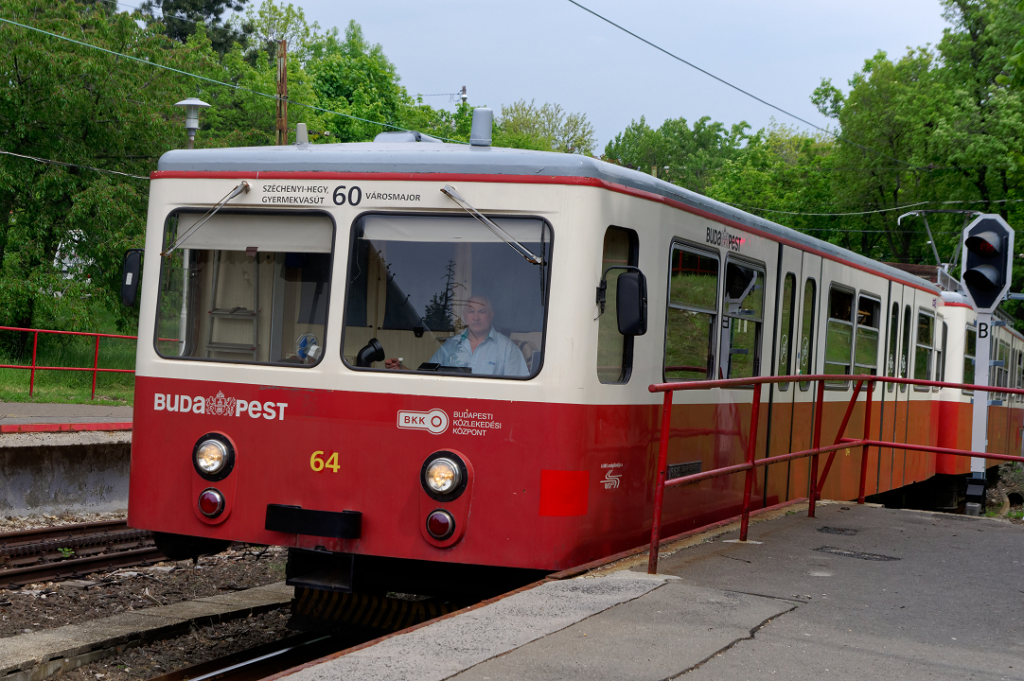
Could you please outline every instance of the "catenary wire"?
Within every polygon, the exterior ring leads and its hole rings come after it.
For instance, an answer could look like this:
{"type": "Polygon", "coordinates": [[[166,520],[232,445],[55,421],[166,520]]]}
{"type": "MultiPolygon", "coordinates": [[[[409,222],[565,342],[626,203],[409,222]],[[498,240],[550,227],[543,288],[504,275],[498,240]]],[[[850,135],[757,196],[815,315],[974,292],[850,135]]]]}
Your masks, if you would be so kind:
{"type": "MultiPolygon", "coordinates": [[[[0,22],[36,32],[68,42],[150,66],[170,71],[182,75],[188,76],[202,81],[278,101],[278,96],[260,92],[249,88],[224,82],[161,64],[111,50],[24,24],[0,17],[0,22]]],[[[290,105],[302,107],[325,113],[405,132],[414,132],[395,125],[367,119],[284,98],[282,99],[290,105]]],[[[437,139],[458,144],[467,143],[438,136],[437,139]]]]}
{"type": "Polygon", "coordinates": [[[574,0],[567,0],[572,4],[670,57],[755,100],[781,113],[833,137],[862,149],[910,167],[920,168],[914,164],[895,158],[884,153],[845,138],[833,131],[819,126],[804,119],[765,100],[682,58],[620,25],[574,0]]]}
{"type": "MultiPolygon", "coordinates": [[[[837,213],[818,213],[780,210],[755,207],[724,201],[727,205],[745,210],[750,210],[790,215],[807,216],[838,217],[843,216],[855,216],[882,213],[925,205],[975,204],[979,203],[1000,204],[1024,202],[1024,199],[1016,199],[984,200],[977,200],[924,201],[893,207],[868,211],[837,213]]],[[[855,230],[842,230],[846,231],[857,231],[855,230]]]]}
{"type": "Polygon", "coordinates": [[[0,150],[0,154],[45,164],[87,169],[102,173],[106,173],[143,180],[149,180],[148,177],[86,165],[70,163],[26,155],[0,150]]]}

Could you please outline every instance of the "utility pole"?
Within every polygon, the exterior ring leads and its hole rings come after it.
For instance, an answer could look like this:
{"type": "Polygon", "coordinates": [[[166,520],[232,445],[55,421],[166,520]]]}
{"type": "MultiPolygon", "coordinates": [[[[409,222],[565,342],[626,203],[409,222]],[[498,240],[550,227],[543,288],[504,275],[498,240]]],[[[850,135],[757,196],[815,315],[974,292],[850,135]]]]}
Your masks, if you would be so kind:
{"type": "Polygon", "coordinates": [[[277,114],[276,118],[277,134],[277,145],[287,145],[288,141],[287,102],[287,45],[286,40],[280,40],[278,44],[277,57],[277,114]]]}
{"type": "Polygon", "coordinates": [[[467,101],[468,97],[467,92],[467,87],[463,84],[461,91],[461,100],[464,105],[467,101]]]}

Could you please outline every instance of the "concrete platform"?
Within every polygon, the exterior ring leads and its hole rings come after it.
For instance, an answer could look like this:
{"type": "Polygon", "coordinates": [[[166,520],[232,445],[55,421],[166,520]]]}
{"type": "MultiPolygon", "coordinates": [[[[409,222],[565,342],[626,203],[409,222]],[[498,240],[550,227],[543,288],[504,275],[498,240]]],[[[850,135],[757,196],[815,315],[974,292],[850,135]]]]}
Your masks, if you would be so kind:
{"type": "Polygon", "coordinates": [[[6,426],[49,424],[90,424],[111,423],[123,424],[132,422],[133,408],[129,406],[68,404],[28,403],[14,403],[0,402],[0,432],[19,432],[6,426]]]}
{"type": "Polygon", "coordinates": [[[64,511],[81,512],[107,512],[127,509],[132,417],[132,408],[123,406],[26,403],[0,403],[0,515],[27,515],[35,513],[59,514],[64,511]]]}
{"type": "Polygon", "coordinates": [[[6,681],[40,681],[106,657],[126,648],[137,646],[156,639],[169,637],[188,630],[193,623],[200,626],[213,622],[242,617],[280,607],[292,601],[294,589],[282,583],[160,607],[153,607],[78,624],[0,639],[0,676],[6,681]]]}
{"type": "Polygon", "coordinates": [[[662,549],[661,576],[645,576],[646,555],[579,578],[544,584],[483,607],[286,674],[289,681],[316,681],[336,678],[484,681],[503,679],[659,679],[674,678],[728,680],[773,678],[818,681],[822,679],[1024,679],[1024,528],[1004,521],[831,503],[818,509],[818,518],[810,519],[798,507],[752,526],[750,538],[763,543],[735,544],[736,532],[723,530],[662,549]]]}

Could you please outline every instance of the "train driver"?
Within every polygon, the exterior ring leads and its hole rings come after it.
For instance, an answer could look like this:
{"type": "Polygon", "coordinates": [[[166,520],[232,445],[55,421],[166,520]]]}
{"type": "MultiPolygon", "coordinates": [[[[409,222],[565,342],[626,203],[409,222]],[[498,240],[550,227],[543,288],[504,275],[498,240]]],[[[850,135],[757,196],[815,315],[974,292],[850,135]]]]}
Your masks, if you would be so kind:
{"type": "MultiPolygon", "coordinates": [[[[445,367],[470,367],[473,374],[501,376],[527,376],[529,372],[522,352],[510,339],[492,327],[494,312],[489,299],[474,295],[468,299],[463,316],[466,327],[465,331],[448,339],[435,352],[429,361],[445,367]]],[[[385,369],[405,368],[397,357],[385,361],[385,369]]]]}

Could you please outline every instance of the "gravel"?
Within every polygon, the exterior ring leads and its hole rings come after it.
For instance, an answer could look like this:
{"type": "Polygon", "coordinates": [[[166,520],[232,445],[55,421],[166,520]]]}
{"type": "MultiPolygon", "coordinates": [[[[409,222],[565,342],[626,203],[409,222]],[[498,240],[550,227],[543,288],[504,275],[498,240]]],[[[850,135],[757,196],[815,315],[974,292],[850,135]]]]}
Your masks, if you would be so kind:
{"type": "Polygon", "coordinates": [[[124,681],[150,678],[284,638],[295,633],[285,627],[290,615],[288,607],[245,618],[196,628],[187,635],[155,642],[140,647],[128,649],[116,656],[64,673],[61,678],[71,681],[124,681]]]}

